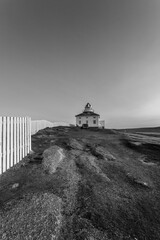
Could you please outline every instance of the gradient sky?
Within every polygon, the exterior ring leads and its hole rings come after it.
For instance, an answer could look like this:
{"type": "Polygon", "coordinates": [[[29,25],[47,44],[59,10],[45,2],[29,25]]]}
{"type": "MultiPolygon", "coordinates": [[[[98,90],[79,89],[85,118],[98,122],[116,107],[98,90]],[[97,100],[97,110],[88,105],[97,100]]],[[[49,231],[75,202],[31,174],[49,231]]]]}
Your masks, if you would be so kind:
{"type": "Polygon", "coordinates": [[[160,126],[160,4],[160,0],[0,0],[0,116],[29,116],[33,119],[45,119],[51,121],[63,121],[74,123],[76,114],[80,113],[87,102],[91,103],[94,109],[106,122],[106,128],[120,128],[150,126],[160,126]]]}

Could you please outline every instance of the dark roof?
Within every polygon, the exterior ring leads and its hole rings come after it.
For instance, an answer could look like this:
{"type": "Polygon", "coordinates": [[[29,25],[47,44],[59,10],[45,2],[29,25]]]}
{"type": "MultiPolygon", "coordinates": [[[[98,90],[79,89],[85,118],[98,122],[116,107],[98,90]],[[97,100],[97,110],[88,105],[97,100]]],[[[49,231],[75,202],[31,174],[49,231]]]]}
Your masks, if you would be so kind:
{"type": "Polygon", "coordinates": [[[84,112],[82,113],[81,113],[75,116],[76,117],[77,117],[80,116],[78,117],[83,116],[100,116],[100,115],[93,112],[84,112]]]}

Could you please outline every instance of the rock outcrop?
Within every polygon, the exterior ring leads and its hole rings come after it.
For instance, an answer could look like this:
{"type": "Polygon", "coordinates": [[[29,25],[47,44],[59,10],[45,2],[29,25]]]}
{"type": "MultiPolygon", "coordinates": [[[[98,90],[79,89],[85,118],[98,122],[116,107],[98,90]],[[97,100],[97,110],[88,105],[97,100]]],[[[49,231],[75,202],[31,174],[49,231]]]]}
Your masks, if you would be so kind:
{"type": "Polygon", "coordinates": [[[54,173],[61,162],[64,158],[65,157],[63,149],[57,146],[54,146],[50,147],[51,148],[45,150],[43,154],[43,158],[42,163],[43,169],[50,174],[54,173]]]}

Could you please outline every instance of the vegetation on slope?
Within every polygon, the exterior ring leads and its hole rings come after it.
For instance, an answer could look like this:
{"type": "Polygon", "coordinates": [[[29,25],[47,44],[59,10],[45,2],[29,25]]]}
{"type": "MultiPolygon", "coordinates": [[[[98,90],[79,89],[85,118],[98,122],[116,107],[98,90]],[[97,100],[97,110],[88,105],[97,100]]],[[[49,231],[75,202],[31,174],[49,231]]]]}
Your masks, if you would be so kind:
{"type": "Polygon", "coordinates": [[[39,224],[32,220],[32,227],[30,226],[31,218],[33,211],[28,210],[28,216],[25,212],[24,216],[29,226],[25,227],[24,220],[21,226],[22,232],[18,227],[14,236],[14,225],[7,232],[7,227],[0,230],[0,237],[5,237],[2,239],[45,239],[70,240],[75,239],[104,240],[120,240],[124,239],[139,240],[152,240],[160,239],[160,191],[159,148],[154,146],[141,144],[136,146],[129,137],[111,130],[87,130],[71,127],[60,127],[56,128],[49,128],[40,131],[32,137],[32,142],[34,154],[31,155],[14,168],[6,172],[1,178],[0,188],[1,220],[9,227],[8,216],[9,215],[16,219],[17,209],[25,210],[21,206],[26,206],[26,202],[36,207],[36,201],[42,209],[39,216],[39,224]],[[63,149],[65,153],[65,157],[54,173],[50,174],[44,170],[42,162],[44,150],[52,146],[57,146],[63,149]],[[17,181],[20,185],[14,191],[11,187],[17,181]],[[54,225],[56,216],[58,216],[59,224],[57,228],[54,225]],[[56,199],[57,207],[52,205],[52,198],[56,199]],[[51,203],[44,207],[44,198],[51,203]],[[43,232],[39,230],[43,223],[43,232]],[[50,211],[57,208],[57,212],[50,211]],[[154,162],[151,166],[150,162],[154,162]]]}

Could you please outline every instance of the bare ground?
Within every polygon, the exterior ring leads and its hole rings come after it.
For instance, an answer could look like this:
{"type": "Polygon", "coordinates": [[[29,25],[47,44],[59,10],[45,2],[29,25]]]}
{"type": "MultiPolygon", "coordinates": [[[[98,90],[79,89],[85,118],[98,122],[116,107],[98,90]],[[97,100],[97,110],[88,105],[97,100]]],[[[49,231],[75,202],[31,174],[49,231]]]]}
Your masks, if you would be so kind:
{"type": "Polygon", "coordinates": [[[14,167],[3,174],[0,178],[0,239],[10,240],[33,239],[82,240],[80,239],[99,240],[107,239],[112,240],[132,239],[130,240],[160,240],[160,147],[155,143],[142,143],[140,139],[135,139],[141,143],[136,145],[131,137],[112,130],[82,130],[77,128],[61,127],[56,128],[49,128],[40,131],[32,137],[32,148],[34,152],[14,167]],[[63,149],[65,153],[65,157],[52,174],[44,170],[42,162],[44,150],[55,145],[63,149]],[[13,187],[15,183],[19,184],[16,188],[13,187]]]}

